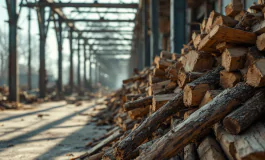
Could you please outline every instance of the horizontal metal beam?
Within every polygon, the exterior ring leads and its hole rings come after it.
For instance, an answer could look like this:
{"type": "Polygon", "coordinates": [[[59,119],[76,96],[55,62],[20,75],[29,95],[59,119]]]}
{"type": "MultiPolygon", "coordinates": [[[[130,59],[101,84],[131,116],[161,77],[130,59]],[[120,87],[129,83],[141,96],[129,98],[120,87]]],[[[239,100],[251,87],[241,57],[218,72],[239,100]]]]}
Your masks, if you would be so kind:
{"type": "MultiPolygon", "coordinates": [[[[124,38],[119,38],[105,37],[100,38],[94,37],[81,37],[80,39],[85,40],[115,40],[128,41],[132,41],[132,39],[124,38]]],[[[79,39],[78,37],[74,37],[73,39],[79,39]]],[[[67,36],[66,38],[68,38],[67,36]]]]}
{"type": "MultiPolygon", "coordinates": [[[[121,19],[66,19],[62,21],[65,22],[95,22],[99,23],[104,22],[109,22],[107,23],[112,22],[121,22],[134,23],[135,20],[121,19]]],[[[61,21],[57,19],[56,19],[55,21],[61,21]]]]}
{"type": "Polygon", "coordinates": [[[100,30],[81,30],[81,32],[85,32],[100,33],[106,33],[104,32],[109,33],[133,33],[133,31],[131,30],[109,30],[104,29],[100,30]]]}
{"type": "MultiPolygon", "coordinates": [[[[61,3],[52,3],[54,4],[46,3],[41,6],[49,6],[55,8],[69,7],[80,8],[86,7],[93,8],[136,8],[134,9],[138,8],[138,4],[136,3],[77,3],[79,2],[71,3],[65,3],[59,2],[61,3]]],[[[22,6],[31,7],[39,7],[40,5],[35,3],[29,2],[24,4],[20,5],[22,6]]]]}
{"type": "Polygon", "coordinates": [[[130,52],[119,52],[121,53],[117,52],[111,52],[109,53],[103,52],[101,53],[94,53],[91,55],[98,56],[104,56],[108,55],[110,56],[113,55],[111,56],[120,55],[130,55],[130,52]]]}
{"type": "Polygon", "coordinates": [[[84,11],[74,10],[70,12],[73,13],[84,13],[89,14],[90,13],[95,14],[93,13],[99,14],[97,13],[108,14],[136,14],[136,11],[84,11]]]}
{"type": "Polygon", "coordinates": [[[87,45],[96,46],[131,46],[131,43],[126,44],[120,43],[101,43],[97,44],[89,44],[87,45]]]}

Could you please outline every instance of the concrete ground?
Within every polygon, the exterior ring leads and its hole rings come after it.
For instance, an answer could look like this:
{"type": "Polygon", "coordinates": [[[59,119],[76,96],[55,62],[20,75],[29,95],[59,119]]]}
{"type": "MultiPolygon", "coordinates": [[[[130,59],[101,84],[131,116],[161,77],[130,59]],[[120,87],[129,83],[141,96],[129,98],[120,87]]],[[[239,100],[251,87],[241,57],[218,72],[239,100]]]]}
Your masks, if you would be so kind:
{"type": "Polygon", "coordinates": [[[105,133],[108,126],[96,127],[94,123],[90,122],[91,118],[90,114],[95,114],[97,111],[93,109],[96,105],[92,102],[85,102],[80,106],[66,104],[66,102],[61,101],[59,102],[50,102],[37,105],[33,107],[35,109],[21,110],[17,110],[13,111],[11,110],[0,112],[0,160],[63,160],[75,157],[86,151],[85,145],[94,138],[100,137],[105,133]]]}

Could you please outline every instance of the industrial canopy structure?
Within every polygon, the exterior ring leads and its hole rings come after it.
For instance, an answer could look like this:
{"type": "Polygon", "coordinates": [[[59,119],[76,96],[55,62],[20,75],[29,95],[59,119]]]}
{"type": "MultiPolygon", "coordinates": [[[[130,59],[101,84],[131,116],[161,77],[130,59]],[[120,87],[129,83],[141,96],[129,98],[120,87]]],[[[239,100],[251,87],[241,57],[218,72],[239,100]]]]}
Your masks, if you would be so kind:
{"type": "MultiPolygon", "coordinates": [[[[30,31],[31,30],[30,23],[32,10],[36,11],[38,20],[40,41],[39,50],[39,60],[40,64],[39,69],[39,96],[42,98],[46,96],[45,46],[50,23],[54,23],[54,29],[56,33],[58,52],[58,73],[57,88],[58,94],[63,94],[63,75],[62,71],[63,63],[63,39],[69,38],[70,53],[69,84],[72,93],[76,85],[78,91],[83,87],[88,86],[88,82],[93,76],[100,77],[92,74],[91,65],[97,66],[93,74],[98,74],[105,69],[105,73],[111,73],[115,74],[115,68],[110,65],[106,65],[108,62],[114,64],[120,61],[119,57],[128,57],[132,56],[131,62],[135,63],[131,68],[136,66],[141,69],[146,66],[150,65],[154,56],[159,54],[159,19],[163,18],[170,19],[170,42],[171,52],[175,52],[181,48],[180,44],[184,44],[184,27],[177,28],[185,25],[178,25],[178,23],[185,23],[185,0],[178,1],[170,0],[149,1],[145,0],[61,0],[6,0],[7,7],[9,18],[9,80],[9,101],[18,101],[17,50],[16,52],[17,38],[17,24],[21,8],[25,8],[29,10],[28,16],[29,24],[29,46],[31,46],[30,31]],[[73,62],[74,56],[77,56],[77,72],[74,72],[74,66],[73,62]],[[83,55],[83,67],[81,70],[80,59],[83,55]],[[89,62],[89,79],[87,75],[87,62],[89,62]],[[84,74],[82,81],[80,71],[83,70],[84,74]],[[77,77],[77,84],[74,84],[74,77],[77,77]]],[[[29,77],[31,73],[30,65],[31,61],[31,51],[29,47],[29,55],[28,61],[29,71],[29,77]]],[[[28,85],[30,90],[32,84],[28,77],[28,85]]]]}
{"type": "MultiPolygon", "coordinates": [[[[73,92],[74,86],[74,71],[73,58],[76,54],[78,58],[78,67],[76,75],[78,80],[77,85],[78,87],[82,86],[80,72],[81,68],[80,67],[81,47],[83,47],[84,65],[84,83],[87,82],[86,68],[88,59],[90,63],[90,73],[89,78],[91,78],[91,64],[94,62],[99,70],[99,63],[102,59],[111,58],[118,55],[130,55],[130,51],[136,11],[137,13],[138,3],[132,2],[119,1],[107,3],[102,3],[99,1],[91,1],[81,2],[77,0],[62,0],[58,1],[52,0],[20,0],[20,9],[17,9],[17,0],[6,0],[10,25],[10,38],[9,42],[10,46],[10,64],[9,79],[10,95],[9,99],[12,101],[18,101],[18,95],[17,62],[16,40],[17,25],[18,17],[22,7],[29,8],[29,22],[31,19],[31,10],[36,10],[39,25],[40,43],[39,49],[40,53],[39,83],[40,97],[45,97],[46,89],[45,45],[50,22],[54,23],[56,34],[58,49],[58,79],[57,83],[58,93],[63,93],[62,78],[63,46],[62,48],[64,38],[69,38],[70,45],[70,62],[69,85],[73,92]]],[[[102,62],[102,68],[107,68],[102,62]]],[[[30,21],[29,23],[29,33],[30,31],[30,21]]],[[[29,64],[30,62],[30,56],[29,54],[29,64]]]]}

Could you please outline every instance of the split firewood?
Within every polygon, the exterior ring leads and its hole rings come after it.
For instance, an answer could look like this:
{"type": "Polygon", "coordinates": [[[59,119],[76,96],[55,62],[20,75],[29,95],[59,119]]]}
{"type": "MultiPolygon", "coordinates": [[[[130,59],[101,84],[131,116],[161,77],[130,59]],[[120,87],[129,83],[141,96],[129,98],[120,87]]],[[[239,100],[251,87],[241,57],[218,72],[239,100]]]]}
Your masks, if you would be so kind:
{"type": "Polygon", "coordinates": [[[221,85],[224,89],[228,88],[231,88],[235,86],[235,85],[241,81],[242,76],[240,72],[228,72],[224,70],[220,72],[220,87],[221,85]]]}
{"type": "Polygon", "coordinates": [[[172,55],[171,59],[175,61],[177,61],[180,57],[181,55],[180,54],[172,53],[172,55]]]}
{"type": "Polygon", "coordinates": [[[160,61],[161,57],[159,56],[155,56],[153,63],[156,64],[160,61]]]}
{"type": "Polygon", "coordinates": [[[204,73],[196,72],[192,72],[186,73],[186,72],[182,70],[183,71],[178,72],[177,76],[177,80],[178,86],[182,88],[188,83],[189,83],[202,76],[204,73]]]}
{"type": "Polygon", "coordinates": [[[239,12],[234,18],[235,20],[240,21],[242,19],[246,12],[247,11],[243,10],[239,12]]]}
{"type": "Polygon", "coordinates": [[[219,82],[220,78],[219,73],[222,69],[222,67],[217,67],[217,68],[211,71],[210,71],[199,78],[192,82],[187,84],[184,88],[184,96],[183,100],[185,105],[188,106],[196,106],[200,105],[202,99],[207,91],[215,88],[215,87],[219,82]]]}
{"type": "Polygon", "coordinates": [[[160,56],[161,58],[170,59],[170,61],[172,57],[172,53],[165,51],[161,51],[160,56]]]}
{"type": "Polygon", "coordinates": [[[152,112],[154,112],[158,110],[160,108],[170,100],[174,98],[176,95],[177,94],[173,93],[171,94],[166,94],[158,95],[154,95],[152,101],[152,112]]]}
{"type": "Polygon", "coordinates": [[[132,120],[134,120],[141,117],[146,116],[149,112],[149,105],[148,105],[143,108],[138,108],[128,111],[128,114],[132,120]]]}
{"type": "Polygon", "coordinates": [[[164,70],[176,62],[174,61],[170,59],[171,60],[166,59],[162,59],[156,63],[156,68],[163,69],[164,70]]]}
{"type": "Polygon", "coordinates": [[[227,16],[234,17],[243,10],[243,5],[241,1],[242,0],[232,0],[225,8],[225,12],[227,16]]]}
{"type": "Polygon", "coordinates": [[[212,26],[216,18],[217,17],[221,15],[221,14],[214,11],[212,11],[209,16],[205,29],[206,33],[210,33],[210,32],[212,28],[212,26]]]}
{"type": "Polygon", "coordinates": [[[234,48],[235,46],[235,45],[225,42],[220,42],[222,43],[219,43],[216,45],[216,49],[220,51],[222,53],[226,50],[224,49],[230,48],[234,48]]]}
{"type": "Polygon", "coordinates": [[[258,3],[256,4],[263,5],[265,4],[265,0],[258,0],[258,3]]]}
{"type": "Polygon", "coordinates": [[[197,49],[201,41],[206,35],[207,34],[198,34],[193,41],[195,49],[196,48],[197,49]]]}
{"type": "Polygon", "coordinates": [[[245,160],[249,159],[262,160],[264,159],[265,152],[265,148],[264,143],[265,145],[265,139],[263,135],[265,135],[265,123],[263,122],[258,122],[250,127],[250,128],[241,134],[239,135],[232,135],[227,132],[220,126],[214,127],[216,136],[226,154],[229,158],[230,159],[240,159],[245,160]]]}
{"type": "Polygon", "coordinates": [[[147,97],[133,101],[132,101],[125,103],[123,107],[124,111],[128,111],[138,108],[143,108],[147,106],[152,104],[152,100],[153,96],[149,96],[147,97]]]}
{"type": "Polygon", "coordinates": [[[223,91],[221,90],[208,90],[205,94],[204,98],[202,100],[200,105],[198,106],[201,107],[205,105],[211,101],[219,94],[223,91]]]}
{"type": "Polygon", "coordinates": [[[262,21],[252,26],[252,29],[251,27],[252,32],[256,33],[257,34],[261,34],[265,33],[265,20],[262,21]]]}
{"type": "Polygon", "coordinates": [[[188,145],[184,147],[184,160],[197,160],[198,158],[198,157],[195,145],[194,143],[192,143],[188,144],[188,145]]]}
{"type": "Polygon", "coordinates": [[[260,87],[265,86],[265,72],[264,68],[265,70],[264,64],[265,66],[265,59],[260,59],[258,60],[254,63],[255,64],[250,65],[247,72],[246,83],[254,87],[260,87]]]}
{"type": "Polygon", "coordinates": [[[248,48],[241,47],[238,47],[234,48],[229,48],[225,50],[222,54],[222,65],[225,69],[225,70],[229,72],[238,70],[244,68],[244,66],[246,59],[246,55],[248,51],[248,48]]]}
{"type": "Polygon", "coordinates": [[[193,113],[198,109],[196,108],[189,110],[184,113],[184,121],[186,119],[193,113]]]}
{"type": "Polygon", "coordinates": [[[219,146],[215,139],[212,139],[214,138],[208,136],[208,137],[205,138],[198,147],[197,151],[200,159],[211,160],[209,159],[214,160],[225,160],[225,156],[223,155],[222,150],[219,146]]]}
{"type": "Polygon", "coordinates": [[[246,68],[250,67],[248,66],[254,64],[256,60],[257,61],[259,59],[265,58],[265,54],[259,51],[257,47],[256,46],[254,47],[250,47],[247,55],[245,66],[245,68],[246,68]]]}
{"type": "Polygon", "coordinates": [[[212,69],[212,67],[214,63],[214,57],[206,53],[201,53],[197,51],[193,50],[191,51],[185,55],[186,59],[185,65],[184,66],[184,70],[187,72],[201,72],[206,71],[212,69]]]}
{"type": "Polygon", "coordinates": [[[201,34],[205,34],[206,33],[205,30],[208,20],[206,17],[205,20],[204,18],[200,26],[201,34]]]}
{"type": "Polygon", "coordinates": [[[246,130],[252,124],[258,119],[264,115],[265,111],[265,90],[263,89],[262,89],[251,98],[244,104],[239,108],[227,116],[226,117],[223,121],[224,128],[230,133],[233,134],[238,134],[246,130]]]}
{"type": "Polygon", "coordinates": [[[192,114],[191,116],[166,134],[159,140],[150,147],[149,150],[139,156],[138,159],[164,159],[169,158],[173,156],[180,151],[184,147],[197,137],[206,129],[210,127],[222,119],[228,114],[237,108],[237,106],[245,102],[249,98],[253,96],[256,89],[249,86],[243,83],[240,83],[233,88],[225,90],[217,96],[209,103],[205,105],[192,114]]]}
{"type": "Polygon", "coordinates": [[[161,82],[167,80],[166,77],[160,78],[162,77],[155,77],[151,74],[150,74],[148,79],[149,85],[151,85],[155,83],[161,82]]]}
{"type": "Polygon", "coordinates": [[[183,93],[181,90],[174,98],[168,102],[157,111],[152,114],[152,116],[147,117],[140,125],[140,126],[130,133],[126,138],[121,141],[115,149],[116,155],[117,156],[123,158],[130,155],[130,153],[134,150],[145,141],[148,136],[149,136],[156,130],[160,123],[164,122],[167,118],[171,116],[178,111],[186,107],[184,106],[183,101],[183,93]]]}
{"type": "Polygon", "coordinates": [[[151,85],[148,91],[148,95],[152,95],[161,94],[171,93],[177,86],[177,83],[175,82],[173,82],[169,80],[170,81],[165,81],[161,82],[151,85]]]}
{"type": "Polygon", "coordinates": [[[219,15],[221,16],[216,17],[214,22],[212,26],[213,27],[219,25],[230,27],[232,27],[232,28],[236,26],[238,23],[238,21],[237,21],[232,18],[228,16],[219,15]]]}
{"type": "Polygon", "coordinates": [[[155,68],[153,71],[153,75],[156,77],[163,77],[161,78],[165,77],[165,71],[162,69],[155,68]]]}
{"type": "Polygon", "coordinates": [[[265,33],[261,34],[261,35],[257,37],[257,41],[256,44],[257,48],[261,51],[265,51],[265,41],[264,43],[265,39],[265,33]]]}
{"type": "Polygon", "coordinates": [[[224,130],[221,124],[217,123],[213,126],[213,129],[217,140],[220,144],[228,159],[231,160],[235,160],[236,158],[236,152],[234,144],[236,137],[236,136],[230,134],[224,130]]]}
{"type": "Polygon", "coordinates": [[[126,97],[126,103],[128,101],[132,101],[137,99],[141,97],[145,97],[145,94],[127,94],[126,97]]]}
{"type": "Polygon", "coordinates": [[[207,36],[203,38],[199,45],[198,49],[199,51],[214,52],[216,51],[216,45],[221,42],[224,42],[236,44],[254,44],[256,43],[256,39],[257,37],[255,33],[249,32],[244,31],[224,26],[215,26],[207,36]]]}

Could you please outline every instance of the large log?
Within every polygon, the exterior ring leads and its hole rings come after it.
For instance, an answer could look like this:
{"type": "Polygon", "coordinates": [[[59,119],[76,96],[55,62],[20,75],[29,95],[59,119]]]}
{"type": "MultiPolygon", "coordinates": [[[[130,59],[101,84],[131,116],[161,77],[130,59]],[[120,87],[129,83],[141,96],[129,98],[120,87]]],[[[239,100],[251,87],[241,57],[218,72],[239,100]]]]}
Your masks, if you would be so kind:
{"type": "Polygon", "coordinates": [[[215,88],[215,87],[219,82],[220,78],[219,73],[222,69],[222,67],[217,67],[217,68],[211,71],[210,71],[199,78],[192,82],[187,84],[184,88],[184,96],[183,100],[185,105],[188,106],[196,106],[200,104],[206,92],[207,91],[215,88]]]}
{"type": "Polygon", "coordinates": [[[127,111],[125,112],[138,108],[143,108],[147,106],[152,104],[152,100],[153,96],[149,96],[144,98],[143,98],[133,101],[132,101],[125,103],[123,107],[124,111],[127,111]]]}
{"type": "Polygon", "coordinates": [[[231,112],[253,95],[256,89],[249,86],[243,83],[239,83],[238,85],[233,88],[225,90],[217,96],[209,103],[205,105],[192,114],[190,117],[177,126],[162,137],[161,139],[151,146],[149,150],[139,156],[138,159],[144,160],[147,159],[165,159],[173,156],[193,140],[197,138],[205,129],[209,128],[216,123],[222,119],[231,112]]]}
{"type": "Polygon", "coordinates": [[[116,157],[123,158],[124,158],[130,155],[132,151],[138,147],[140,145],[158,128],[159,124],[165,121],[166,119],[185,107],[183,103],[183,91],[180,91],[174,98],[168,102],[158,110],[152,114],[152,115],[147,118],[133,131],[125,138],[121,141],[115,149],[116,155],[116,157]]]}
{"type": "Polygon", "coordinates": [[[215,139],[214,139],[211,137],[207,136],[201,143],[198,147],[197,151],[198,151],[199,158],[203,160],[225,160],[225,156],[223,155],[222,150],[219,146],[215,139]]]}
{"type": "Polygon", "coordinates": [[[219,126],[214,126],[215,133],[217,138],[226,154],[230,160],[238,159],[239,160],[264,160],[265,154],[265,136],[264,138],[265,132],[265,123],[263,122],[259,122],[253,125],[247,130],[241,134],[239,135],[234,135],[230,134],[223,129],[219,126]]]}
{"type": "Polygon", "coordinates": [[[235,29],[224,26],[215,26],[207,36],[203,38],[199,45],[198,50],[200,51],[204,51],[209,52],[216,51],[216,45],[221,42],[225,42],[224,41],[228,43],[241,44],[241,45],[246,44],[255,44],[256,42],[257,36],[255,33],[243,31],[238,29],[235,29]]]}
{"type": "Polygon", "coordinates": [[[264,115],[265,113],[265,90],[263,89],[262,89],[251,98],[244,104],[239,108],[227,116],[226,117],[223,121],[224,128],[230,133],[233,134],[238,134],[246,130],[252,124],[258,119],[264,115]]]}

